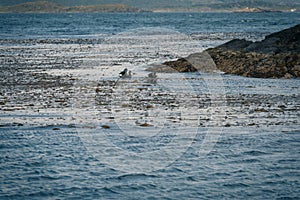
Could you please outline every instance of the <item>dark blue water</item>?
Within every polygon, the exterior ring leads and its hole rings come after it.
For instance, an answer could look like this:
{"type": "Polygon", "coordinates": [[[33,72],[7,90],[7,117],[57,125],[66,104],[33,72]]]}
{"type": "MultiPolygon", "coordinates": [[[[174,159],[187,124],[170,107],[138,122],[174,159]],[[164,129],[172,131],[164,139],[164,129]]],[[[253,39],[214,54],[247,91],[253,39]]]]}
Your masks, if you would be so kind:
{"type": "Polygon", "coordinates": [[[300,134],[295,132],[284,133],[275,131],[271,132],[255,131],[250,132],[233,129],[225,131],[213,151],[203,158],[198,157],[195,153],[199,149],[198,145],[192,145],[182,157],[167,167],[153,172],[137,173],[121,172],[101,163],[88,153],[74,129],[63,127],[58,131],[53,131],[51,127],[32,127],[30,128],[1,128],[0,164],[1,180],[0,195],[1,199],[179,199],[241,199],[297,199],[299,195],[299,172],[300,134]]]}
{"type": "MultiPolygon", "coordinates": [[[[199,133],[186,151],[167,166],[153,171],[138,172],[122,170],[122,164],[131,166],[125,160],[116,167],[116,163],[108,164],[101,159],[101,155],[90,154],[80,135],[84,133],[81,129],[66,125],[48,126],[19,126],[15,123],[11,126],[1,123],[1,119],[8,118],[1,110],[0,115],[0,199],[183,199],[299,199],[300,193],[300,134],[299,119],[293,118],[294,123],[275,126],[249,127],[236,126],[224,128],[218,140],[207,155],[201,156],[196,152],[201,151],[205,130],[199,129],[199,133]]],[[[296,25],[300,20],[299,13],[163,13],[116,13],[114,14],[0,14],[0,39],[69,38],[99,38],[117,34],[131,29],[147,27],[159,27],[171,29],[185,34],[197,36],[215,34],[210,40],[226,40],[228,35],[246,37],[250,35],[258,37],[296,25]]],[[[225,81],[228,93],[281,94],[289,96],[288,91],[294,95],[299,93],[299,82],[284,80],[248,79],[240,77],[230,76],[225,81]],[[270,88],[267,92],[259,91],[254,87],[246,87],[253,84],[262,88],[270,88]]],[[[127,136],[115,142],[132,147],[133,150],[147,143],[147,138],[140,142],[133,137],[127,136]]],[[[25,118],[29,116],[10,113],[13,118],[25,118]]],[[[171,151],[177,152],[178,146],[170,146],[171,151]]],[[[53,119],[60,117],[53,114],[53,119]]],[[[171,139],[159,142],[169,142],[171,139]]],[[[94,129],[87,128],[90,132],[94,129]]],[[[42,115],[39,121],[43,121],[42,115]]],[[[133,155],[132,161],[136,160],[133,155]]]]}
{"type": "Polygon", "coordinates": [[[156,27],[167,28],[187,34],[210,33],[269,33],[281,30],[297,24],[300,20],[300,13],[121,13],[115,14],[107,13],[103,14],[89,13],[81,14],[0,14],[0,38],[36,38],[87,37],[98,37],[102,35],[107,35],[115,34],[132,29],[147,27],[156,27]]]}

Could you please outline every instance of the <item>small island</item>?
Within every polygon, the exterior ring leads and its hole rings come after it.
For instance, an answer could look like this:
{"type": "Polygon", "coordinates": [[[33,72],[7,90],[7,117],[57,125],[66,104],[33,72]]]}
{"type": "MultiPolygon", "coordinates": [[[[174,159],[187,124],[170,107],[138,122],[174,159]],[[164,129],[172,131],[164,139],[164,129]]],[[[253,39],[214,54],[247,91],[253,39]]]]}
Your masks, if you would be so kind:
{"type": "Polygon", "coordinates": [[[95,12],[93,13],[102,12],[146,12],[144,10],[130,6],[122,4],[103,4],[88,6],[64,6],[53,2],[43,1],[40,1],[36,2],[31,2],[19,4],[11,6],[1,6],[0,9],[0,13],[74,13],[95,12]]]}

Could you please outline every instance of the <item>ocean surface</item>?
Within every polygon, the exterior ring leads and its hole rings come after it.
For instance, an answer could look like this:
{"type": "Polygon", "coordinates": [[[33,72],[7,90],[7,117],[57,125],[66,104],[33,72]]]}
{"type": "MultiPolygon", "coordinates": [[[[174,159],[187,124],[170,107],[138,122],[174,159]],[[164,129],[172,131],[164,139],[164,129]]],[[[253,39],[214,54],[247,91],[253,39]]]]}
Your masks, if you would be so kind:
{"type": "MultiPolygon", "coordinates": [[[[1,58],[14,57],[16,65],[28,66],[28,70],[41,70],[51,75],[71,74],[77,78],[72,88],[43,89],[18,85],[18,79],[14,83],[19,86],[2,85],[0,96],[0,199],[300,199],[300,98],[300,79],[255,79],[222,74],[159,74],[158,84],[150,84],[145,70],[147,66],[194,53],[216,46],[234,38],[243,38],[254,41],[263,39],[266,35],[299,24],[300,13],[119,13],[87,14],[0,14],[0,24],[1,58]],[[118,72],[125,67],[133,71],[133,78],[129,80],[117,80],[118,72]],[[9,107],[3,103],[2,99],[10,99],[14,106],[9,107]],[[29,101],[30,106],[21,104],[23,100],[29,101]],[[50,95],[57,99],[47,103],[50,95]],[[67,105],[66,96],[72,100],[67,105]],[[95,95],[95,87],[99,92],[95,95]]],[[[2,66],[16,67],[3,59],[2,66]]]]}
{"type": "Polygon", "coordinates": [[[237,34],[243,34],[242,37],[249,36],[256,36],[252,34],[265,34],[275,32],[290,27],[299,23],[299,13],[113,13],[97,14],[85,13],[83,14],[1,14],[0,25],[0,35],[1,39],[12,38],[16,39],[29,38],[99,38],[99,37],[118,33],[138,28],[153,27],[167,28],[186,34],[198,34],[211,33],[220,34],[220,40],[224,35],[237,34]]]}

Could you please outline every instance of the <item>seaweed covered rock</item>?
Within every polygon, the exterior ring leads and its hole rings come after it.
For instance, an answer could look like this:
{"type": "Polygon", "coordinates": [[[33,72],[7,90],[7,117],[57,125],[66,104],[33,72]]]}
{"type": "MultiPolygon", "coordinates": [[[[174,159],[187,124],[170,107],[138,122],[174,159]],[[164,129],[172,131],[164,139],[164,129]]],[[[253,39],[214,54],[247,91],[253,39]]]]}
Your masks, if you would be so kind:
{"type": "Polygon", "coordinates": [[[259,42],[253,42],[235,39],[217,47],[206,50],[215,62],[218,69],[230,74],[242,75],[242,76],[262,78],[287,78],[300,77],[300,24],[291,28],[266,36],[265,39],[259,42]]]}
{"type": "Polygon", "coordinates": [[[244,39],[235,39],[228,42],[217,47],[208,49],[204,52],[192,54],[185,58],[181,58],[175,61],[168,61],[159,66],[149,68],[149,71],[164,72],[193,72],[197,71],[202,72],[212,72],[220,70],[226,73],[240,75],[248,77],[267,78],[291,78],[300,77],[300,24],[291,28],[266,36],[264,40],[256,42],[248,41],[244,39]]]}
{"type": "Polygon", "coordinates": [[[148,71],[159,72],[212,72],[219,71],[216,67],[215,63],[207,52],[203,52],[199,53],[196,53],[192,54],[187,57],[183,58],[179,58],[178,60],[165,62],[161,65],[154,66],[147,69],[148,71]]]}
{"type": "Polygon", "coordinates": [[[194,72],[198,70],[194,67],[193,66],[186,58],[181,58],[175,61],[168,61],[164,63],[163,64],[170,67],[178,72],[194,72]]]}

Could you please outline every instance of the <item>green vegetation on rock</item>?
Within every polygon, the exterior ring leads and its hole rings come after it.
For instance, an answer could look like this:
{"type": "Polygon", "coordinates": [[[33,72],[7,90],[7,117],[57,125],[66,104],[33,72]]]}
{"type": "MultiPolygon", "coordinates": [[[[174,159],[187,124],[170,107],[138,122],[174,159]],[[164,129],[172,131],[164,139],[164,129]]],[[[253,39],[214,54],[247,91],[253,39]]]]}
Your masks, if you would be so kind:
{"type": "Polygon", "coordinates": [[[57,3],[45,1],[39,1],[37,2],[32,2],[24,3],[12,6],[4,6],[0,7],[0,12],[5,13],[57,13],[70,12],[74,13],[81,12],[142,12],[143,10],[133,7],[127,5],[119,4],[105,4],[101,5],[81,6],[64,6],[57,3]]]}

